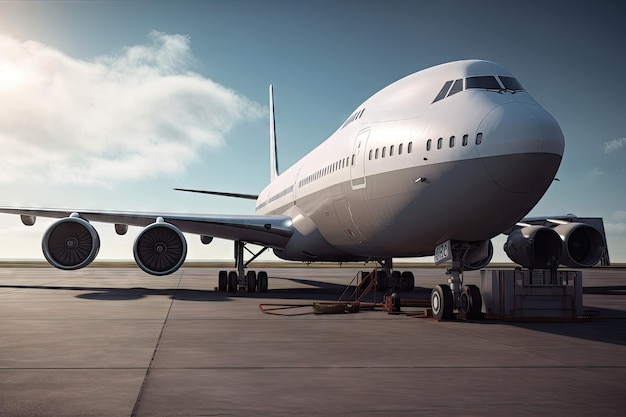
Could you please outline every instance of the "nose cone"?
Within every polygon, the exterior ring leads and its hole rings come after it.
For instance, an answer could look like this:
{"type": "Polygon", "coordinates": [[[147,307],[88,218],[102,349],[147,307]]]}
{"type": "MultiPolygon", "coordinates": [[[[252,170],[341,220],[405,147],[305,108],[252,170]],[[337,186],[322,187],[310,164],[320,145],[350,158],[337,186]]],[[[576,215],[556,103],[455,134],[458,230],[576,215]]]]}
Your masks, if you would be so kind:
{"type": "Polygon", "coordinates": [[[478,132],[483,134],[482,142],[477,149],[489,174],[498,185],[510,192],[523,193],[545,192],[552,181],[560,164],[564,148],[564,140],[562,132],[558,124],[550,114],[537,104],[514,102],[500,105],[491,110],[480,123],[478,132]]]}

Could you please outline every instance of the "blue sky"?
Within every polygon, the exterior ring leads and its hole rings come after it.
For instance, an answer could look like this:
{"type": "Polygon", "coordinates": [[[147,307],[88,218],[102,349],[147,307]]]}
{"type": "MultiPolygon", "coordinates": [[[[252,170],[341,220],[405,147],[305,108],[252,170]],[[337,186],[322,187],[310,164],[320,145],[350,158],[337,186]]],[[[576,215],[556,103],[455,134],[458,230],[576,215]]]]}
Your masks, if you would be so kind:
{"type": "MultiPolygon", "coordinates": [[[[437,2],[399,1],[240,1],[0,2],[0,169],[1,205],[10,205],[206,213],[252,213],[253,202],[174,192],[173,186],[250,193],[259,192],[269,179],[267,88],[274,83],[280,167],[286,168],[328,137],[361,102],[383,87],[407,74],[448,61],[472,58],[493,60],[508,68],[560,124],[566,139],[565,156],[555,182],[531,215],[573,214],[604,218],[612,261],[626,262],[626,84],[623,80],[626,2],[606,1],[441,1],[437,2]]],[[[23,227],[16,216],[1,215],[0,220],[0,258],[41,258],[40,238],[49,223],[40,218],[34,228],[23,227]]],[[[132,243],[138,229],[121,238],[114,234],[112,225],[97,225],[102,241],[100,259],[132,258],[132,243]]],[[[229,242],[218,241],[205,248],[189,236],[189,259],[229,259],[233,251],[229,242]]],[[[497,261],[506,259],[501,249],[503,238],[495,239],[497,261]]]]}

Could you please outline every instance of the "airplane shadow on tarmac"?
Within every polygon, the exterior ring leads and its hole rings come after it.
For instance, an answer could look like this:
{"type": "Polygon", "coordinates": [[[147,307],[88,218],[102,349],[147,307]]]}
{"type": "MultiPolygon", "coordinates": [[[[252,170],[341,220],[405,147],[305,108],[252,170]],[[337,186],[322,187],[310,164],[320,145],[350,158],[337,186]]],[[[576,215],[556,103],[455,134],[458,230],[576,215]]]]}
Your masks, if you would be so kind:
{"type": "MultiPolygon", "coordinates": [[[[127,301],[136,300],[151,296],[166,296],[173,300],[197,302],[224,302],[240,297],[262,299],[304,300],[315,301],[336,301],[346,288],[346,285],[303,279],[283,277],[270,277],[270,290],[266,293],[250,293],[241,291],[233,294],[211,290],[201,290],[185,288],[176,288],[154,289],[140,287],[126,288],[78,286],[28,285],[0,285],[0,289],[33,289],[81,292],[75,296],[81,299],[107,301],[127,301]],[[271,283],[279,280],[292,282],[300,286],[293,288],[286,287],[272,289],[271,283]]],[[[601,308],[595,308],[590,319],[572,322],[506,322],[495,320],[473,321],[487,325],[505,325],[554,334],[558,334],[569,337],[619,345],[626,345],[626,316],[624,311],[601,308]]],[[[584,287],[584,294],[607,295],[626,295],[626,286],[610,286],[606,287],[584,287]]],[[[429,299],[431,288],[415,287],[413,291],[400,292],[400,296],[415,299],[429,299]]],[[[386,293],[377,292],[375,301],[381,301],[386,293]]],[[[372,302],[374,297],[370,296],[366,301],[372,302]]]]}
{"type": "MultiPolygon", "coordinates": [[[[81,292],[75,296],[82,299],[96,300],[123,301],[137,300],[150,296],[166,296],[175,300],[202,302],[229,301],[234,297],[241,297],[265,299],[275,299],[323,301],[336,301],[342,292],[346,289],[347,285],[336,284],[311,280],[305,280],[293,278],[270,277],[270,288],[267,293],[250,293],[246,291],[239,291],[234,294],[212,290],[201,290],[185,288],[147,288],[141,287],[123,288],[87,286],[19,285],[0,285],[0,289],[31,289],[73,291],[81,292]],[[307,286],[291,288],[286,287],[272,289],[271,283],[279,280],[288,281],[307,286]]],[[[378,301],[382,299],[383,293],[378,292],[378,301]]]]}

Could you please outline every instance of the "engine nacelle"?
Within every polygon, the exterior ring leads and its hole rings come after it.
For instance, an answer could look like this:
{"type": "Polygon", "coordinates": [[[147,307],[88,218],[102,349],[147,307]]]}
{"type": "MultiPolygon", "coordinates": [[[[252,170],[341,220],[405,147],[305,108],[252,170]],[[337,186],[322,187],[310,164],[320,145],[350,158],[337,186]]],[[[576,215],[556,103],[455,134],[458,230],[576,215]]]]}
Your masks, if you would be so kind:
{"type": "Polygon", "coordinates": [[[468,251],[464,259],[463,265],[463,269],[467,271],[478,270],[483,268],[488,265],[491,260],[493,256],[493,246],[490,240],[485,240],[476,247],[468,251]]]}
{"type": "Polygon", "coordinates": [[[573,222],[559,225],[554,228],[562,240],[563,249],[560,263],[570,268],[590,267],[594,266],[600,261],[605,249],[605,244],[604,239],[600,232],[595,228],[587,224],[573,222]]]}
{"type": "Polygon", "coordinates": [[[74,270],[82,268],[88,265],[94,260],[98,253],[100,246],[100,241],[98,233],[95,229],[88,221],[76,216],[61,219],[50,226],[45,233],[42,240],[42,248],[44,256],[51,265],[57,268],[65,270],[74,270]]]}
{"type": "Polygon", "coordinates": [[[162,221],[158,221],[145,227],[135,240],[133,250],[135,260],[138,266],[144,271],[150,274],[160,276],[170,274],[178,270],[185,260],[187,252],[187,243],[185,238],[181,231],[173,225],[162,221]]]}
{"type": "Polygon", "coordinates": [[[543,226],[528,226],[514,230],[510,233],[507,240],[504,245],[504,250],[511,260],[528,269],[547,269],[556,268],[561,257],[563,244],[559,235],[554,229],[543,226]]]}

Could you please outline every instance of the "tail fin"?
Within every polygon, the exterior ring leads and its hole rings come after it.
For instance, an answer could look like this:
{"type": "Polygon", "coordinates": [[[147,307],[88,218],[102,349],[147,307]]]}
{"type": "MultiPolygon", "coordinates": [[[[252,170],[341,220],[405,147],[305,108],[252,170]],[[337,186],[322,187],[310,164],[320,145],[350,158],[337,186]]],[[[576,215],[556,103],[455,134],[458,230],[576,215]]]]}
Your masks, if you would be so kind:
{"type": "Polygon", "coordinates": [[[273,91],[273,87],[270,83],[269,90],[270,124],[270,178],[273,182],[279,173],[278,168],[277,151],[276,138],[275,127],[274,108],[273,91]]]}

